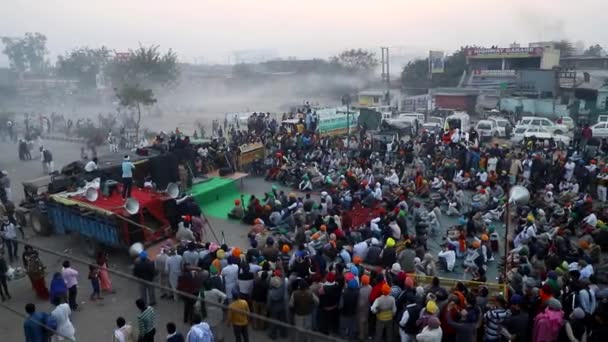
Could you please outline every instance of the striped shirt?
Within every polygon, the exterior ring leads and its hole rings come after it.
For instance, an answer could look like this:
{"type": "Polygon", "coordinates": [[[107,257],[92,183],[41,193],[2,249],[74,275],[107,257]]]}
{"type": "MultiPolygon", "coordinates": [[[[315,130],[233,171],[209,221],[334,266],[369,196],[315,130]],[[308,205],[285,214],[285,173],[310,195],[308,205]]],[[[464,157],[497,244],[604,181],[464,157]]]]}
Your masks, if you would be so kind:
{"type": "Polygon", "coordinates": [[[138,322],[139,334],[143,335],[151,331],[155,328],[155,313],[154,309],[149,305],[144,311],[139,314],[137,318],[138,322]]]}
{"type": "Polygon", "coordinates": [[[484,316],[486,324],[485,334],[484,339],[486,341],[499,341],[500,335],[501,325],[503,321],[511,316],[511,311],[506,309],[495,309],[487,312],[484,316]]]}

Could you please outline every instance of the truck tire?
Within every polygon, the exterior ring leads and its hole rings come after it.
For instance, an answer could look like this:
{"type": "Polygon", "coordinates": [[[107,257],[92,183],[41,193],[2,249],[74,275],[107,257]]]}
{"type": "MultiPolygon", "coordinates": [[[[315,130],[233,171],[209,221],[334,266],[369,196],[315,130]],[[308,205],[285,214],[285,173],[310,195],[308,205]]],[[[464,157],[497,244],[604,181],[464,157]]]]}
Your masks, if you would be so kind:
{"type": "Polygon", "coordinates": [[[30,218],[32,229],[37,235],[44,236],[49,236],[51,233],[51,225],[49,221],[48,216],[37,208],[31,210],[30,214],[30,218]]]}
{"type": "Polygon", "coordinates": [[[554,134],[559,135],[563,134],[562,130],[561,129],[557,129],[554,133],[554,134]]]}
{"type": "Polygon", "coordinates": [[[81,246],[81,248],[85,255],[92,258],[96,257],[96,255],[99,249],[100,244],[96,241],[95,240],[83,235],[79,235],[79,242],[81,246]]]}

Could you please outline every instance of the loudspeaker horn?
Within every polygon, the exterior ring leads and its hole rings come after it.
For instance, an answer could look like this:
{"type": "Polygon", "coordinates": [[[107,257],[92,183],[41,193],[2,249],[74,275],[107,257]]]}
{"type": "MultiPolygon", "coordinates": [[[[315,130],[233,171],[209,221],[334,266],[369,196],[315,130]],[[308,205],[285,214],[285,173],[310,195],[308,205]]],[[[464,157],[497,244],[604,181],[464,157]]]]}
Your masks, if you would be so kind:
{"type": "Polygon", "coordinates": [[[129,253],[131,257],[138,257],[141,252],[144,251],[144,247],[142,243],[138,242],[137,242],[132,245],[131,245],[129,249],[129,253]]]}
{"type": "Polygon", "coordinates": [[[139,202],[135,199],[133,198],[129,198],[126,201],[125,205],[124,203],[124,209],[131,215],[133,215],[139,212],[140,206],[139,202]]]}
{"type": "Polygon", "coordinates": [[[96,188],[92,187],[88,187],[85,192],[85,198],[90,202],[95,202],[98,198],[98,191],[96,188]]]}
{"type": "Polygon", "coordinates": [[[173,199],[174,199],[178,197],[180,192],[179,189],[179,185],[176,183],[168,183],[165,193],[167,193],[167,195],[173,199]]]}

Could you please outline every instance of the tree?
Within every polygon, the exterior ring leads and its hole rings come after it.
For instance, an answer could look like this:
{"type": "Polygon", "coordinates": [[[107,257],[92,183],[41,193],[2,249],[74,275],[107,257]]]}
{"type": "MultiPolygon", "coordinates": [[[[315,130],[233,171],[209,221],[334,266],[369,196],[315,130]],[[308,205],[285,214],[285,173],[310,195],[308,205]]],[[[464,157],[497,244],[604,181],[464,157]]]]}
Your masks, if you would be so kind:
{"type": "Polygon", "coordinates": [[[605,51],[604,50],[599,44],[596,44],[591,46],[583,52],[583,55],[589,56],[593,56],[600,57],[605,55],[605,51]]]}
{"type": "Polygon", "coordinates": [[[56,67],[58,75],[64,78],[78,80],[83,88],[84,87],[92,88],[96,86],[96,76],[104,67],[108,63],[110,55],[110,50],[103,46],[101,48],[93,49],[86,47],[77,48],[63,55],[58,56],[56,67]]]}
{"type": "Polygon", "coordinates": [[[35,73],[40,73],[44,72],[47,66],[47,61],[44,59],[48,52],[46,48],[47,37],[40,33],[35,33],[27,32],[24,37],[2,37],[1,40],[4,46],[3,53],[8,57],[11,67],[14,71],[22,73],[27,71],[35,73]]]}
{"type": "Polygon", "coordinates": [[[340,53],[339,55],[332,57],[330,61],[335,64],[339,65],[343,68],[348,71],[360,73],[368,73],[372,71],[378,65],[378,61],[375,56],[375,53],[366,50],[360,49],[352,49],[350,50],[346,50],[340,53]]]}
{"type": "Polygon", "coordinates": [[[139,131],[141,120],[141,106],[149,106],[155,104],[157,101],[151,89],[144,89],[138,84],[134,85],[123,85],[120,90],[115,89],[116,95],[119,101],[120,105],[126,108],[137,109],[136,132],[136,140],[139,141],[139,131]]]}
{"type": "Polygon", "coordinates": [[[430,84],[429,79],[429,71],[428,58],[426,59],[418,59],[408,62],[404,68],[401,74],[401,84],[409,93],[414,94],[421,94],[425,93],[428,88],[430,84]]]}
{"type": "Polygon", "coordinates": [[[127,84],[142,84],[148,86],[165,86],[175,81],[179,78],[180,72],[178,61],[177,54],[170,49],[166,53],[162,54],[157,44],[149,47],[141,46],[135,50],[130,50],[128,58],[124,59],[117,59],[108,64],[106,72],[115,87],[127,84]]]}
{"type": "Polygon", "coordinates": [[[401,80],[402,86],[412,94],[421,94],[426,93],[429,87],[454,87],[458,85],[463,73],[466,69],[466,50],[471,47],[465,46],[446,58],[445,60],[443,73],[437,73],[429,77],[429,62],[428,58],[411,61],[404,67],[401,76],[401,80]]]}
{"type": "Polygon", "coordinates": [[[575,54],[576,50],[575,46],[570,41],[566,40],[562,40],[554,42],[554,45],[556,49],[560,50],[560,54],[562,57],[566,57],[571,56],[575,54]]]}

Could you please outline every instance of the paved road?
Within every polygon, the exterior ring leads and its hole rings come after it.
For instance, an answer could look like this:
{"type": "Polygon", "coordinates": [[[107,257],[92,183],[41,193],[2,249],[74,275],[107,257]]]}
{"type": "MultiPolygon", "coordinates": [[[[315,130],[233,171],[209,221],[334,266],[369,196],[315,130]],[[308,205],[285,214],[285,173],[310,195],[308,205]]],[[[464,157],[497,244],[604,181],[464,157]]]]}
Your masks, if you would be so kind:
{"type": "MultiPolygon", "coordinates": [[[[92,289],[86,277],[88,269],[84,264],[74,264],[80,272],[79,300],[81,305],[81,310],[73,314],[73,320],[77,333],[77,340],[87,340],[87,342],[110,341],[116,317],[123,315],[129,322],[135,322],[137,313],[134,302],[139,297],[137,284],[130,280],[113,275],[112,280],[117,293],[108,295],[101,302],[89,302],[88,297],[92,289]]],[[[24,162],[19,161],[15,144],[0,143],[0,168],[8,171],[12,181],[12,190],[17,201],[24,195],[20,185],[22,181],[42,176],[42,170],[39,160],[24,162]]],[[[28,279],[25,278],[8,283],[13,299],[3,303],[22,313],[25,303],[32,302],[43,310],[51,311],[50,304],[36,299],[28,279]]],[[[79,259],[87,259],[79,246],[79,241],[75,236],[54,236],[45,237],[31,236],[30,243],[59,252],[65,252],[79,259]]],[[[187,327],[182,324],[182,304],[163,300],[157,305],[157,341],[161,341],[164,336],[164,325],[169,321],[177,322],[179,330],[186,333],[187,327]]],[[[211,224],[218,236],[224,231],[227,243],[232,245],[247,246],[247,227],[238,223],[209,217],[211,224]]],[[[0,336],[7,341],[23,341],[22,325],[23,319],[0,307],[0,336]]],[[[80,153],[80,145],[74,143],[49,141],[44,143],[52,151],[58,168],[78,158],[80,153]]],[[[111,251],[110,269],[130,273],[130,259],[125,251],[111,251]]],[[[244,183],[243,192],[261,195],[270,188],[270,184],[258,179],[247,179],[244,183]]],[[[49,282],[51,274],[60,270],[63,258],[41,253],[42,259],[47,267],[49,282]]],[[[496,261],[488,272],[488,278],[491,282],[496,275],[496,261]]],[[[267,340],[266,335],[258,333],[251,336],[257,340],[267,340]]],[[[437,242],[429,244],[429,248],[436,254],[438,247],[437,242]]],[[[445,218],[444,227],[452,225],[454,220],[445,218]]],[[[232,333],[227,332],[227,341],[233,341],[232,333]]],[[[462,275],[451,274],[447,276],[461,279],[462,275]]],[[[26,230],[26,234],[33,235],[31,231],[26,230]]],[[[99,153],[106,153],[103,148],[99,153]]]]}
{"type": "MultiPolygon", "coordinates": [[[[82,309],[74,313],[72,317],[76,330],[77,341],[98,342],[111,341],[111,333],[114,328],[116,318],[122,315],[130,322],[135,323],[137,311],[133,302],[139,297],[137,284],[132,281],[113,275],[112,280],[117,293],[104,296],[104,300],[97,302],[89,302],[88,298],[91,292],[91,287],[87,279],[88,266],[75,263],[75,268],[80,271],[78,299],[82,309]]],[[[16,144],[0,143],[0,168],[8,171],[12,181],[12,190],[17,201],[23,197],[21,186],[22,181],[42,176],[42,168],[38,160],[23,162],[18,159],[16,144]]],[[[27,277],[9,283],[9,289],[13,299],[3,303],[19,312],[24,312],[25,303],[31,302],[47,312],[52,309],[50,303],[37,300],[27,277]]],[[[79,247],[78,238],[70,236],[37,237],[28,229],[25,234],[31,236],[29,242],[59,252],[64,252],[81,259],[88,259],[79,247]]],[[[166,323],[170,321],[176,322],[181,332],[187,332],[187,327],[182,324],[182,304],[166,300],[160,300],[157,306],[157,341],[164,340],[166,323]]],[[[0,335],[3,341],[23,341],[22,318],[0,307],[0,335]]],[[[245,246],[247,227],[239,224],[213,218],[209,218],[218,235],[223,229],[228,243],[245,246]]],[[[50,141],[44,143],[53,153],[57,168],[78,158],[80,153],[80,145],[73,143],[50,141]]],[[[126,251],[111,251],[110,268],[130,274],[130,261],[126,251]]],[[[60,271],[63,259],[50,254],[41,253],[41,257],[47,268],[47,285],[53,272],[60,271]]],[[[259,193],[263,191],[261,182],[245,182],[243,191],[259,193]]],[[[267,340],[264,334],[256,333],[251,336],[257,340],[267,340]]],[[[227,341],[233,341],[232,331],[227,331],[227,341]]],[[[20,245],[19,255],[23,249],[20,245]]]]}

